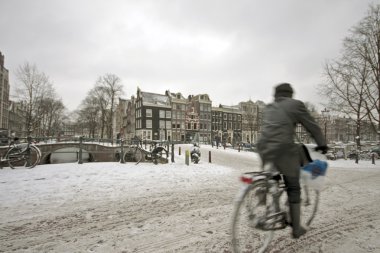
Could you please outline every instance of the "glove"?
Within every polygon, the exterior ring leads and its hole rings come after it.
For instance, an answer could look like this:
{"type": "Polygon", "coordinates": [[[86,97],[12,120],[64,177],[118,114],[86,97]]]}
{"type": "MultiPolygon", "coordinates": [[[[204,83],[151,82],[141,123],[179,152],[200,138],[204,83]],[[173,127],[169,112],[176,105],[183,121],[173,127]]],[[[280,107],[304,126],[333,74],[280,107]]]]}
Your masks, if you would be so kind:
{"type": "Polygon", "coordinates": [[[322,154],[326,154],[329,148],[326,146],[317,146],[315,149],[315,151],[321,151],[322,154]]]}

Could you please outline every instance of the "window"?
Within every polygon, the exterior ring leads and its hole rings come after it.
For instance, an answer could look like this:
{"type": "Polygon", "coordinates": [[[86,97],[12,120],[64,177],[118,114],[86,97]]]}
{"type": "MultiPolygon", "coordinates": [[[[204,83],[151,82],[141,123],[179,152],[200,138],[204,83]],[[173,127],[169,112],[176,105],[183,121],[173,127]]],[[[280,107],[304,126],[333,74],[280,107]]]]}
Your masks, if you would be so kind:
{"type": "Polygon", "coordinates": [[[197,123],[194,123],[194,128],[192,129],[196,130],[197,128],[197,123]]]}
{"type": "Polygon", "coordinates": [[[152,117],[152,109],[146,109],[146,117],[152,117]]]}
{"type": "Polygon", "coordinates": [[[176,124],[172,124],[172,128],[175,129],[176,128],[176,124]]]}
{"type": "Polygon", "coordinates": [[[163,110],[159,110],[159,117],[161,118],[165,118],[165,111],[163,110]]]}
{"type": "Polygon", "coordinates": [[[166,129],[171,129],[171,121],[166,121],[166,129]]]}
{"type": "Polygon", "coordinates": [[[241,121],[241,115],[238,115],[238,121],[241,121]]]}
{"type": "Polygon", "coordinates": [[[223,130],[227,130],[227,122],[223,122],[223,130]]]}
{"type": "Polygon", "coordinates": [[[232,122],[229,122],[229,124],[228,129],[231,130],[232,130],[232,122]]]}
{"type": "Polygon", "coordinates": [[[166,111],[166,118],[171,118],[172,116],[171,115],[171,111],[166,111]]]}
{"type": "Polygon", "coordinates": [[[151,140],[151,131],[147,131],[147,139],[150,140],[151,140]]]}
{"type": "Polygon", "coordinates": [[[146,128],[152,128],[152,120],[146,120],[146,128]]]}
{"type": "Polygon", "coordinates": [[[225,112],[223,115],[223,119],[226,120],[227,120],[227,114],[225,112]]]}
{"type": "Polygon", "coordinates": [[[159,123],[159,128],[164,129],[165,127],[165,120],[160,120],[159,123]]]}
{"type": "Polygon", "coordinates": [[[177,124],[177,128],[180,129],[181,125],[180,127],[180,124],[177,124]]]}
{"type": "Polygon", "coordinates": [[[229,114],[228,117],[229,120],[232,120],[232,114],[229,114]]]}

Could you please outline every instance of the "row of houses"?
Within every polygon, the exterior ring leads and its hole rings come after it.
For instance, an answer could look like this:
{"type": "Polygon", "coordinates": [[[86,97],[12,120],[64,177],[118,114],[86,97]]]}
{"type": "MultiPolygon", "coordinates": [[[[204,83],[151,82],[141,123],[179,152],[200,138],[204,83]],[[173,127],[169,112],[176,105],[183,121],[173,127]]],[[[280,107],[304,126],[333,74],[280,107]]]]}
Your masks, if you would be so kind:
{"type": "MultiPolygon", "coordinates": [[[[173,93],[168,90],[161,94],[142,91],[138,87],[136,95],[128,99],[119,99],[119,104],[116,112],[114,132],[126,139],[131,139],[136,136],[143,140],[151,141],[158,140],[165,140],[177,142],[192,142],[209,143],[216,140],[233,144],[242,142],[249,143],[255,143],[259,137],[262,120],[262,113],[266,103],[259,101],[251,101],[241,102],[233,106],[222,105],[212,106],[212,101],[208,94],[190,95],[186,97],[181,92],[173,93]]],[[[312,115],[320,126],[328,143],[345,142],[357,142],[358,138],[357,129],[357,123],[354,119],[325,114],[326,110],[321,112],[311,110],[312,115]]],[[[371,123],[364,120],[360,124],[361,129],[359,138],[363,141],[378,141],[378,133],[371,123]]],[[[309,135],[302,126],[297,126],[296,133],[298,140],[308,143],[312,141],[309,135]]]]}
{"type": "Polygon", "coordinates": [[[156,140],[165,140],[177,142],[192,142],[209,143],[215,140],[222,142],[234,143],[241,142],[255,142],[258,135],[262,111],[265,105],[262,101],[254,102],[250,100],[247,102],[243,102],[236,106],[228,106],[220,104],[218,107],[213,107],[212,102],[208,94],[190,95],[186,97],[181,92],[173,93],[168,90],[163,94],[153,93],[142,91],[138,88],[136,95],[131,97],[131,99],[119,99],[119,105],[116,111],[115,131],[123,138],[130,139],[136,136],[143,140],[153,141],[156,140]]]}

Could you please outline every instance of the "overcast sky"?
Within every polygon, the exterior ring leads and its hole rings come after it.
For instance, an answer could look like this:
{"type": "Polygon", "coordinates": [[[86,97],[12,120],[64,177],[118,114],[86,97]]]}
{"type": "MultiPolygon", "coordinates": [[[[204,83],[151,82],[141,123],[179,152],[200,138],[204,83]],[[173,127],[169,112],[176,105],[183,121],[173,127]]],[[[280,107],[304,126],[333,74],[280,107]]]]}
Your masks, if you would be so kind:
{"type": "Polygon", "coordinates": [[[342,47],[342,41],[351,27],[357,24],[367,13],[369,4],[380,2],[371,0],[228,0],[41,0],[0,0],[0,50],[5,56],[5,66],[10,72],[10,83],[13,88],[17,81],[15,75],[16,69],[26,62],[36,65],[38,69],[48,75],[66,107],[71,110],[77,109],[82,100],[93,86],[97,78],[109,72],[121,77],[127,99],[136,92],[138,86],[143,91],[164,94],[165,90],[180,92],[185,96],[208,93],[215,107],[219,104],[232,105],[248,100],[270,102],[272,98],[274,85],[281,82],[290,82],[295,89],[295,98],[311,102],[318,106],[323,99],[316,94],[316,86],[322,82],[323,65],[326,60],[337,58],[342,47]]]}

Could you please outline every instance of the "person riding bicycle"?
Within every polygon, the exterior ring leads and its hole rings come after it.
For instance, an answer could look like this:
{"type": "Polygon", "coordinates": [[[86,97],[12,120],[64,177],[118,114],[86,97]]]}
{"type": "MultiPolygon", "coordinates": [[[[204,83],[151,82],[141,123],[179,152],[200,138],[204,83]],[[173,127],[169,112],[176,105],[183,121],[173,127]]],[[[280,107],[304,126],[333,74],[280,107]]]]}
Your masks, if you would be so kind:
{"type": "Polygon", "coordinates": [[[191,156],[192,160],[194,160],[193,156],[196,155],[197,158],[196,159],[197,161],[195,162],[198,162],[200,158],[201,154],[200,147],[199,149],[199,144],[195,143],[193,145],[193,149],[191,151],[191,156]]]}
{"type": "Polygon", "coordinates": [[[274,102],[267,105],[264,111],[261,135],[257,144],[258,152],[263,162],[263,166],[269,163],[273,163],[276,169],[283,174],[288,196],[293,238],[298,238],[306,233],[306,229],[300,225],[300,200],[301,189],[299,180],[300,176],[300,168],[302,156],[300,146],[294,142],[295,130],[297,124],[301,124],[310,133],[317,144],[316,150],[320,150],[325,154],[328,148],[324,137],[320,128],[308,111],[303,102],[292,98],[293,94],[293,89],[289,83],[281,83],[275,87],[274,102]]]}

